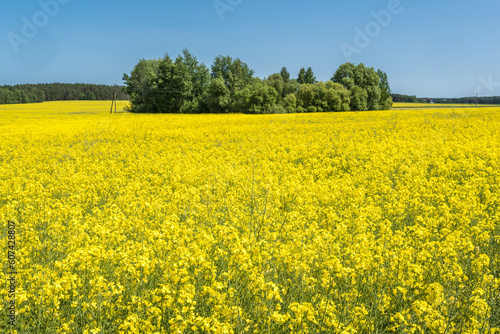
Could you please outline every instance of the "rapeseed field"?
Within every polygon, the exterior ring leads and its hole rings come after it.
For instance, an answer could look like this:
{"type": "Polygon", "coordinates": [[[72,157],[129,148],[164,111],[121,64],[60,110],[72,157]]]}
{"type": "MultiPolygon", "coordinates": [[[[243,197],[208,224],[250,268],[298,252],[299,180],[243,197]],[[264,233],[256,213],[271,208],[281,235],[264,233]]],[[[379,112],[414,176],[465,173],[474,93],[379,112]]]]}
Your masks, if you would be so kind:
{"type": "Polygon", "coordinates": [[[0,106],[0,212],[3,271],[0,275],[1,332],[22,333],[496,333],[500,331],[500,108],[423,110],[275,115],[167,115],[109,114],[110,102],[56,102],[39,104],[0,106]],[[15,296],[16,324],[10,325],[7,317],[12,300],[8,257],[9,221],[15,224],[15,296]]]}

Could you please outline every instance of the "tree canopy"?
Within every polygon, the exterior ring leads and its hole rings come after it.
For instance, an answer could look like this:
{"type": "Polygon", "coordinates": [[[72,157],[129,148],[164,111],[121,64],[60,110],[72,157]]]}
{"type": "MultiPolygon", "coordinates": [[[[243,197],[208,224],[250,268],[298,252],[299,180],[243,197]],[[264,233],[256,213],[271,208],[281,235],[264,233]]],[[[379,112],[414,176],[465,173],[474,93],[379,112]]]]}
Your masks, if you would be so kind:
{"type": "Polygon", "coordinates": [[[125,87],[124,91],[130,95],[131,101],[130,111],[135,112],[162,113],[228,113],[233,112],[255,114],[308,112],[327,112],[389,109],[392,105],[391,93],[387,76],[384,72],[366,67],[362,64],[356,65],[347,63],[340,66],[330,81],[318,82],[311,67],[300,69],[297,79],[292,79],[286,67],[262,80],[254,75],[254,71],[242,59],[219,55],[215,58],[210,68],[199,62],[187,49],[174,60],[167,54],[164,58],[151,60],[141,59],[130,74],[124,74],[125,87]]]}
{"type": "Polygon", "coordinates": [[[363,64],[355,65],[351,63],[345,63],[339,67],[331,79],[332,81],[340,84],[351,92],[352,96],[351,95],[350,109],[354,111],[367,110],[371,110],[390,109],[392,105],[392,99],[390,95],[391,91],[386,73],[380,70],[376,71],[372,68],[368,68],[363,64]]]}
{"type": "Polygon", "coordinates": [[[311,67],[310,67],[306,69],[305,68],[301,68],[298,75],[297,81],[301,84],[315,84],[316,82],[316,78],[311,67]]]}
{"type": "MultiPolygon", "coordinates": [[[[48,101],[83,100],[111,100],[114,96],[114,86],[90,84],[77,84],[55,83],[49,84],[28,84],[9,86],[11,85],[0,86],[0,104],[36,103],[48,101]]],[[[117,90],[117,99],[122,100],[128,100],[129,96],[121,88],[117,90]]]]}

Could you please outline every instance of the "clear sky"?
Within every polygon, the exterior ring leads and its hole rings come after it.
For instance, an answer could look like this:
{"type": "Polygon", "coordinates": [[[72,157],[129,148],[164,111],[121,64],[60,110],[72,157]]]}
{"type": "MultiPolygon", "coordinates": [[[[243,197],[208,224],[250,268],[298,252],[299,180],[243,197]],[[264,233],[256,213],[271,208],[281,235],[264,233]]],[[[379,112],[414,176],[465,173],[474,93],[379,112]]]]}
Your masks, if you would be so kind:
{"type": "Polygon", "coordinates": [[[160,58],[166,53],[175,58],[185,47],[209,67],[217,55],[228,55],[245,60],[260,78],[278,72],[285,65],[295,78],[301,67],[312,67],[318,80],[328,80],[340,64],[350,61],[383,70],[388,74],[392,92],[423,97],[455,97],[476,95],[476,91],[483,96],[500,95],[500,0],[315,0],[311,1],[299,0],[276,1],[270,0],[146,0],[142,1],[114,0],[0,0],[0,84],[41,83],[45,82],[122,84],[123,73],[129,73],[140,58],[160,58]]]}

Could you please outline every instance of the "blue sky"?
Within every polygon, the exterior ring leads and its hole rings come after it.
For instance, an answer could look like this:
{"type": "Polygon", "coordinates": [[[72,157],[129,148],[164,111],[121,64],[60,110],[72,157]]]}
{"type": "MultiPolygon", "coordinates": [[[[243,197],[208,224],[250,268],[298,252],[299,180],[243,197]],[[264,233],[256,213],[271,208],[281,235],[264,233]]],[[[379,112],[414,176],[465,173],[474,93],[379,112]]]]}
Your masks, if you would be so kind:
{"type": "Polygon", "coordinates": [[[261,78],[278,71],[285,65],[295,78],[301,67],[312,67],[318,80],[328,80],[341,63],[349,61],[384,70],[388,75],[393,92],[428,97],[450,97],[471,96],[478,92],[483,96],[500,95],[500,0],[439,1],[423,0],[317,0],[313,1],[297,0],[280,1],[248,0],[190,0],[186,1],[152,0],[137,1],[121,0],[0,0],[0,84],[52,82],[122,84],[123,73],[129,73],[140,58],[160,58],[166,53],[174,57],[186,47],[209,67],[218,54],[242,58],[261,78]]]}

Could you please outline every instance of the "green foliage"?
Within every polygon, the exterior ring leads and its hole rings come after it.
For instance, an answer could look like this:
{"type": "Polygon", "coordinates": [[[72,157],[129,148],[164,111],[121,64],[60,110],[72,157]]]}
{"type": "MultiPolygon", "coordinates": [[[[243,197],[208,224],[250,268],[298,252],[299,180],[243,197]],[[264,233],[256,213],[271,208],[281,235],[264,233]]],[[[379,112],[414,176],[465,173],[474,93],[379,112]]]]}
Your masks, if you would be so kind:
{"type": "Polygon", "coordinates": [[[305,77],[305,83],[311,84],[315,84],[317,82],[314,74],[311,67],[310,67],[306,70],[305,77]]]}
{"type": "Polygon", "coordinates": [[[306,109],[310,106],[313,106],[315,102],[315,89],[314,85],[310,84],[301,84],[297,93],[296,92],[297,98],[298,106],[302,107],[306,109]]]}
{"type": "Polygon", "coordinates": [[[319,109],[315,106],[308,106],[306,110],[306,112],[311,113],[317,112],[318,110],[319,109]]]}
{"type": "Polygon", "coordinates": [[[365,110],[378,110],[380,109],[381,97],[381,92],[379,86],[369,86],[364,90],[366,91],[368,96],[367,103],[367,109],[365,110]]]}
{"type": "Polygon", "coordinates": [[[339,84],[329,81],[325,83],[321,82],[313,85],[311,84],[302,84],[296,94],[295,93],[297,110],[303,112],[342,111],[349,111],[350,96],[350,92],[339,84]]]}
{"type": "Polygon", "coordinates": [[[13,103],[12,101],[13,97],[13,93],[8,89],[0,88],[0,104],[9,104],[13,103]]]}
{"type": "Polygon", "coordinates": [[[290,94],[295,94],[298,90],[300,86],[300,84],[297,80],[293,79],[288,82],[284,84],[283,92],[283,96],[285,97],[290,94]]]}
{"type": "Polygon", "coordinates": [[[141,59],[137,65],[135,66],[130,75],[124,74],[123,79],[126,85],[125,92],[130,95],[131,105],[132,110],[135,110],[140,107],[143,112],[152,108],[152,101],[151,99],[154,93],[152,89],[152,83],[157,76],[159,66],[161,59],[141,59]]]}
{"type": "Polygon", "coordinates": [[[299,71],[297,79],[297,83],[298,81],[300,85],[305,84],[305,68],[301,68],[299,71]]]}
{"type": "Polygon", "coordinates": [[[328,80],[324,85],[324,87],[320,84],[323,93],[322,98],[326,103],[326,111],[336,111],[334,112],[343,111],[350,111],[349,104],[350,106],[351,93],[341,85],[328,80]]]}
{"type": "Polygon", "coordinates": [[[340,65],[340,66],[337,70],[334,75],[331,79],[331,81],[338,83],[344,86],[346,89],[351,90],[354,88],[355,84],[354,77],[355,65],[351,63],[347,63],[340,65]]]}
{"type": "Polygon", "coordinates": [[[273,114],[284,114],[288,113],[284,106],[280,104],[276,104],[271,108],[270,113],[273,114]]]}
{"type": "Polygon", "coordinates": [[[192,84],[189,76],[187,66],[184,64],[182,56],[178,56],[174,62],[167,54],[159,63],[158,72],[157,76],[151,81],[151,87],[156,94],[152,94],[152,98],[153,112],[163,113],[181,113],[183,110],[184,104],[192,91],[192,84]]]}
{"type": "Polygon", "coordinates": [[[306,70],[305,68],[301,68],[299,72],[297,81],[301,84],[315,84],[316,82],[316,78],[313,72],[311,67],[310,67],[306,70]]]}
{"type": "Polygon", "coordinates": [[[418,103],[418,102],[422,103],[423,101],[415,96],[413,94],[413,96],[398,94],[391,94],[391,96],[393,100],[393,102],[404,103],[418,103]]]}
{"type": "Polygon", "coordinates": [[[387,110],[391,108],[393,103],[391,95],[391,91],[387,75],[386,73],[379,69],[377,72],[379,79],[380,96],[379,109],[383,110],[387,110]]]}
{"type": "Polygon", "coordinates": [[[133,112],[164,113],[227,113],[231,112],[253,114],[308,112],[336,112],[341,111],[376,110],[392,106],[387,75],[381,71],[377,72],[372,68],[348,63],[341,65],[330,82],[317,82],[311,67],[301,69],[297,80],[291,79],[286,67],[262,80],[253,76],[254,72],[246,63],[228,56],[219,56],[215,58],[210,71],[185,49],[182,54],[173,61],[168,55],[159,60],[140,60],[130,75],[123,76],[128,88],[124,90],[130,94],[133,112]]]}
{"type": "Polygon", "coordinates": [[[231,99],[230,96],[230,92],[227,86],[226,86],[223,78],[221,76],[212,79],[208,87],[207,93],[205,98],[205,102],[210,113],[228,113],[231,99]]]}
{"type": "Polygon", "coordinates": [[[212,79],[205,97],[206,104],[210,113],[226,113],[231,112],[230,107],[236,108],[231,111],[237,112],[249,112],[249,100],[251,95],[251,90],[246,88],[254,82],[253,76],[254,71],[250,69],[248,65],[239,59],[234,59],[229,56],[217,56],[211,68],[211,77],[212,79]]]}
{"type": "Polygon", "coordinates": [[[381,100],[381,103],[384,103],[380,105],[380,110],[390,110],[392,108],[393,104],[393,100],[391,96],[389,96],[385,101],[381,100]]]}
{"type": "MultiPolygon", "coordinates": [[[[492,96],[488,97],[484,96],[483,97],[471,96],[473,97],[451,98],[445,99],[441,98],[437,98],[435,99],[435,103],[439,103],[439,104],[443,103],[448,104],[477,104],[475,103],[482,104],[500,104],[500,96],[492,96]]],[[[417,102],[424,102],[423,99],[417,99],[417,102]]],[[[395,99],[395,102],[404,102],[402,101],[396,101],[395,99]]]]}
{"type": "Polygon", "coordinates": [[[283,100],[283,107],[286,109],[287,113],[292,113],[296,112],[297,104],[297,99],[295,94],[288,94],[283,100]]]}
{"type": "Polygon", "coordinates": [[[355,65],[351,63],[345,63],[337,70],[331,80],[342,85],[352,93],[350,105],[351,111],[389,109],[392,105],[392,100],[390,100],[390,89],[386,73],[379,70],[377,72],[372,68],[368,68],[363,64],[355,65]]]}
{"type": "Polygon", "coordinates": [[[211,78],[221,77],[231,93],[233,93],[244,88],[247,85],[251,83],[253,77],[254,71],[250,69],[248,65],[239,59],[234,59],[229,56],[217,56],[211,68],[211,78]]]}
{"type": "Polygon", "coordinates": [[[85,93],[81,93],[80,96],[79,100],[97,100],[95,93],[92,91],[85,93]]]}
{"type": "Polygon", "coordinates": [[[358,86],[354,86],[352,90],[351,91],[351,102],[350,104],[351,110],[356,111],[361,111],[368,110],[368,94],[366,90],[358,86]]]}
{"type": "Polygon", "coordinates": [[[275,107],[280,97],[278,92],[268,82],[259,80],[255,80],[253,84],[250,85],[241,91],[237,92],[233,109],[237,112],[253,114],[264,114],[275,113],[277,109],[275,107]]]}
{"type": "Polygon", "coordinates": [[[285,84],[286,84],[290,81],[290,77],[291,77],[289,72],[288,71],[286,67],[283,67],[280,72],[280,74],[285,84]]]}
{"type": "Polygon", "coordinates": [[[130,75],[125,74],[124,79],[126,86],[125,91],[131,96],[131,112],[159,113],[195,113],[203,109],[204,103],[205,95],[209,87],[210,77],[208,68],[203,64],[199,63],[196,58],[186,49],[173,61],[167,53],[163,59],[151,60],[142,59],[135,67],[130,75]]]}
{"type": "Polygon", "coordinates": [[[189,80],[191,83],[191,89],[190,93],[188,97],[188,101],[199,103],[203,97],[207,90],[210,79],[210,74],[209,70],[205,65],[198,62],[196,57],[190,54],[186,48],[183,52],[183,62],[186,67],[189,76],[189,80]]]}
{"type": "MultiPolygon", "coordinates": [[[[72,84],[55,83],[51,84],[29,84],[10,86],[0,86],[0,104],[35,103],[39,103],[47,101],[82,100],[111,100],[114,96],[114,86],[87,84],[72,84]]],[[[122,100],[129,100],[129,95],[120,89],[117,92],[117,99],[122,100]]]]}
{"type": "Polygon", "coordinates": [[[266,81],[267,81],[267,84],[274,88],[277,91],[280,101],[284,96],[285,81],[280,73],[275,73],[268,77],[266,81]]]}

